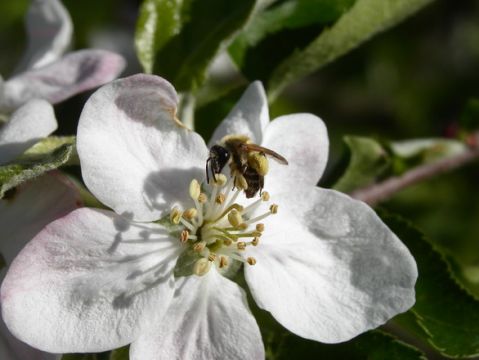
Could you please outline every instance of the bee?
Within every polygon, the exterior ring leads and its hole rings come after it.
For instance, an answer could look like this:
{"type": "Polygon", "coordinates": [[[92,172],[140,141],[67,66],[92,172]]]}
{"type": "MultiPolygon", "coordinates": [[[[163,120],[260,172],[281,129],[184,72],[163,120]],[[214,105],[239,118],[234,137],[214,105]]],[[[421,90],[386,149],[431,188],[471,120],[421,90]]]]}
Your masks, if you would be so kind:
{"type": "Polygon", "coordinates": [[[288,165],[287,159],[272,150],[260,146],[252,143],[248,137],[243,135],[228,135],[223,138],[220,143],[211,147],[209,156],[206,162],[206,173],[207,181],[209,184],[210,173],[215,180],[217,174],[221,173],[222,170],[228,163],[231,171],[231,176],[234,177],[235,186],[244,190],[247,198],[253,198],[259,190],[260,193],[264,187],[264,177],[268,171],[269,165],[267,155],[283,165],[288,165]]]}

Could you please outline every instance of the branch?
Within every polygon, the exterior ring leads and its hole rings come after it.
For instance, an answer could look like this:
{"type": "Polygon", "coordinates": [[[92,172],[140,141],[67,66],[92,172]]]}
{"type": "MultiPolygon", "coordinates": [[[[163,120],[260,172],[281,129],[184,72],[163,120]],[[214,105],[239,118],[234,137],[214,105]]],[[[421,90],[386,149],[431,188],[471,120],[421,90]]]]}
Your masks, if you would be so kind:
{"type": "Polygon", "coordinates": [[[464,151],[463,153],[440,160],[433,163],[422,165],[412,169],[399,176],[392,177],[382,182],[360,189],[353,191],[350,195],[352,197],[365,202],[372,206],[391,197],[393,195],[404,188],[429,179],[441,174],[448,172],[479,159],[479,148],[476,141],[479,137],[476,135],[471,138],[471,146],[464,151]]]}

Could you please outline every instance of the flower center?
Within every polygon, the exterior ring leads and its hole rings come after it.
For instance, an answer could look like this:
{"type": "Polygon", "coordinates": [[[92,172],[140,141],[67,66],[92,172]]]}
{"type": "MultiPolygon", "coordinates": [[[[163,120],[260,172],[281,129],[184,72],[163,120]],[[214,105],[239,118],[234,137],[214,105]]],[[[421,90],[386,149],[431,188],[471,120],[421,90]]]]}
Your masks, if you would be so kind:
{"type": "Polygon", "coordinates": [[[245,256],[245,251],[248,246],[258,246],[261,236],[265,229],[265,225],[262,221],[278,211],[278,206],[274,204],[268,206],[270,195],[264,191],[259,199],[253,200],[246,206],[240,205],[237,201],[242,189],[234,189],[233,178],[228,178],[222,174],[217,174],[214,179],[210,179],[210,184],[203,184],[203,188],[197,180],[193,179],[190,184],[189,193],[194,202],[195,206],[183,211],[176,207],[172,209],[169,219],[171,224],[179,226],[179,237],[181,242],[186,245],[187,249],[184,253],[187,260],[180,262],[189,268],[189,272],[200,276],[206,274],[214,264],[219,271],[224,273],[232,269],[238,268],[241,263],[252,265],[256,264],[256,258],[245,256]],[[257,215],[261,207],[267,207],[267,210],[257,215]]]}

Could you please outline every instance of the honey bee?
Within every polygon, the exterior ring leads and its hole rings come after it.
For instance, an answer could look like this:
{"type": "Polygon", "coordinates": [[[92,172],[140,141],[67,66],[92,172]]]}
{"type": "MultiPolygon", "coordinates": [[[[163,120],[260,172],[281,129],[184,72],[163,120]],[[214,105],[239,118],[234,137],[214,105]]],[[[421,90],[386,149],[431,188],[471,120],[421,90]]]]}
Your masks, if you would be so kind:
{"type": "Polygon", "coordinates": [[[234,177],[234,186],[244,190],[247,198],[253,198],[259,190],[260,193],[264,187],[264,176],[268,173],[269,165],[267,155],[282,164],[288,165],[287,159],[272,150],[260,146],[252,143],[248,137],[243,135],[230,135],[224,137],[220,142],[220,144],[212,146],[206,164],[206,173],[207,181],[209,184],[210,173],[215,180],[217,174],[221,173],[222,170],[228,163],[231,171],[231,176],[234,177]]]}

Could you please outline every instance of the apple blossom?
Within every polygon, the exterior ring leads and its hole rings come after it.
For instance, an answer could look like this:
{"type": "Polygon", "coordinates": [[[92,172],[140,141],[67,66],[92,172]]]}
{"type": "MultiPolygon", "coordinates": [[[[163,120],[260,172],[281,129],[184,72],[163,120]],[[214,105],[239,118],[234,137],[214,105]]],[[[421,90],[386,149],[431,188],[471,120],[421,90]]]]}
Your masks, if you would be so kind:
{"type": "MultiPolygon", "coordinates": [[[[27,182],[16,188],[13,194],[6,199],[0,199],[0,252],[7,268],[24,246],[46,225],[56,219],[81,206],[80,194],[75,186],[63,175],[57,171],[53,171],[31,181],[27,182]]],[[[27,345],[13,337],[7,329],[4,323],[0,320],[0,359],[35,359],[42,360],[59,358],[57,355],[44,353],[27,345]]],[[[0,282],[5,277],[6,267],[0,270],[0,282]]]]}
{"type": "Polygon", "coordinates": [[[305,338],[331,343],[345,341],[384,322],[413,305],[417,271],[415,262],[407,249],[367,205],[335,191],[315,187],[326,166],[329,145],[325,124],[312,114],[287,115],[270,122],[265,94],[260,82],[254,82],[212,136],[210,146],[228,134],[246,135],[255,143],[274,150],[288,159],[288,167],[271,163],[265,182],[265,192],[258,198],[247,200],[241,190],[235,190],[227,171],[208,184],[204,182],[208,148],[200,136],[182,125],[176,117],[177,95],[171,84],[156,76],[137,75],[104,85],[87,101],[79,122],[77,145],[84,180],[91,193],[114,211],[82,208],[50,224],[30,242],[13,262],[1,289],[2,315],[12,334],[30,345],[49,352],[98,352],[130,344],[131,359],[259,359],[265,356],[258,326],[248,307],[244,291],[230,279],[243,266],[247,284],[256,303],[290,331],[305,338]]]}
{"type": "Polygon", "coordinates": [[[53,112],[45,102],[35,101],[35,99],[43,99],[53,104],[60,102],[76,94],[111,81],[119,75],[126,64],[120,55],[103,50],[95,49],[82,50],[68,53],[62,56],[71,43],[72,25],[70,17],[59,0],[32,0],[26,20],[29,43],[27,50],[14,76],[4,82],[0,76],[0,115],[6,123],[0,128],[0,163],[8,162],[24,151],[41,138],[48,135],[56,129],[56,122],[53,112]]]}

